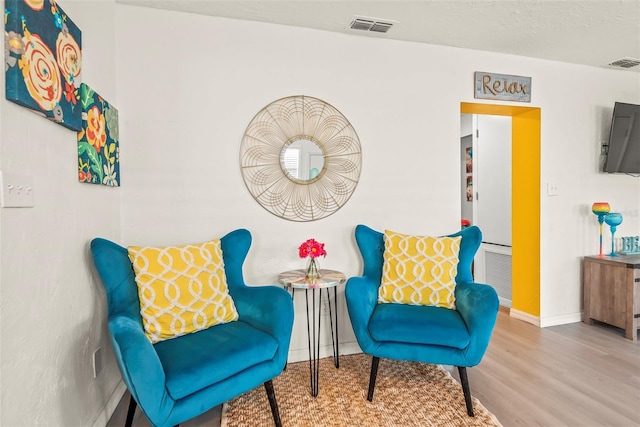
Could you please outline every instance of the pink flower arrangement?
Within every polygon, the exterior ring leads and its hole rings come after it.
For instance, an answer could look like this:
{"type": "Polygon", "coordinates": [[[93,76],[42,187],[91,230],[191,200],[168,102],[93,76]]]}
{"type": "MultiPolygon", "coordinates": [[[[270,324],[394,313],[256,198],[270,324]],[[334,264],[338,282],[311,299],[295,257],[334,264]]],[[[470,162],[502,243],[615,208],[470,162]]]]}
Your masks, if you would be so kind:
{"type": "Polygon", "coordinates": [[[315,239],[308,239],[299,246],[299,254],[300,258],[305,258],[309,257],[312,258],[316,258],[320,256],[326,257],[327,254],[324,248],[324,243],[317,242],[315,239]]]}

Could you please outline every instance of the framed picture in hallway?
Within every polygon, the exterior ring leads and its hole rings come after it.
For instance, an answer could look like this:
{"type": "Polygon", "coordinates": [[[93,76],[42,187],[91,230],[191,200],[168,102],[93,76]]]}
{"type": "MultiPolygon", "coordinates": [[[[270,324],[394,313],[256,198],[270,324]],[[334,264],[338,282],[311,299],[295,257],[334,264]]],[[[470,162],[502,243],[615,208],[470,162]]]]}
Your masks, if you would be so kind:
{"type": "Polygon", "coordinates": [[[470,202],[473,201],[473,189],[472,176],[467,176],[466,181],[466,200],[470,202]]]}

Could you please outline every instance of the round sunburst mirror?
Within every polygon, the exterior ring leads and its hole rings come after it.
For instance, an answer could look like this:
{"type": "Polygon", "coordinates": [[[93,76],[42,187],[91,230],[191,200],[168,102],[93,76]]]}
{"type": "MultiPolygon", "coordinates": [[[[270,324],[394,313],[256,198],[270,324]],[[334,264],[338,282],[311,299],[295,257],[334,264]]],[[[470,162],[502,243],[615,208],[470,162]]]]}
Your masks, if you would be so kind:
{"type": "Polygon", "coordinates": [[[351,196],[358,182],[361,168],[361,148],[357,134],[347,119],[333,106],[317,98],[306,96],[293,96],[276,100],[259,111],[248,125],[241,143],[240,156],[242,175],[247,188],[258,203],[274,215],[292,221],[314,221],[331,215],[343,206],[351,196]]]}

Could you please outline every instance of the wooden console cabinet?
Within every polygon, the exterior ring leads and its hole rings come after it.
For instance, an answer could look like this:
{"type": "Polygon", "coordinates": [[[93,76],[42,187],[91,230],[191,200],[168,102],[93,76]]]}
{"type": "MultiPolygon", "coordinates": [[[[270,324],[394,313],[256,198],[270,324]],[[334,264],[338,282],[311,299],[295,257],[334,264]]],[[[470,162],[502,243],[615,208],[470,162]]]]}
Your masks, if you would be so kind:
{"type": "Polygon", "coordinates": [[[584,257],[583,264],[584,306],[584,323],[591,324],[595,320],[624,329],[624,334],[627,339],[637,340],[637,331],[640,327],[640,255],[622,255],[617,257],[603,256],[605,257],[591,256],[584,257]]]}

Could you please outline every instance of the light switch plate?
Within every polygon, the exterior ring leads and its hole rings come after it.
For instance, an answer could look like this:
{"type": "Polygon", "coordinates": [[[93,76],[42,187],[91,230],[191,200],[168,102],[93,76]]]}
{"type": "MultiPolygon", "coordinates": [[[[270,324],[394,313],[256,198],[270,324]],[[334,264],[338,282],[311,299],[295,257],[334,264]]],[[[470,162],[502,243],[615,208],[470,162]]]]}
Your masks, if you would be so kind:
{"type": "Polygon", "coordinates": [[[3,208],[17,208],[34,207],[34,197],[33,178],[30,176],[4,172],[0,172],[0,203],[3,208]]]}

